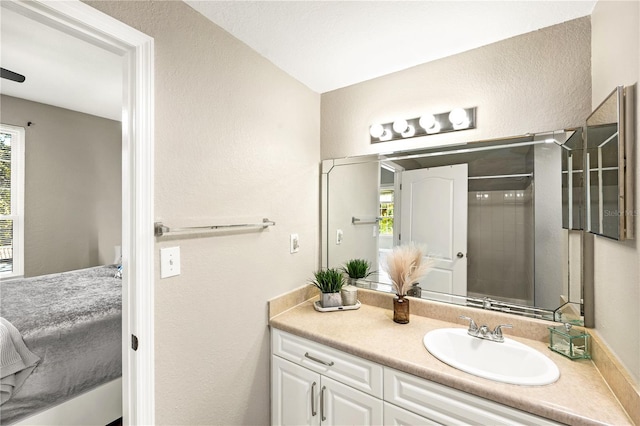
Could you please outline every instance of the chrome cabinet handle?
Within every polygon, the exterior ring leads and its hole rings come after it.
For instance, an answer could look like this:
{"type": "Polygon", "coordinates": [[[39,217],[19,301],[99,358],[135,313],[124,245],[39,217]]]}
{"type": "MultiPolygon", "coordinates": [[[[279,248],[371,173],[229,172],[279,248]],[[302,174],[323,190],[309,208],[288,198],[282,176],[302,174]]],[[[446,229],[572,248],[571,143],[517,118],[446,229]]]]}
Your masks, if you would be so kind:
{"type": "Polygon", "coordinates": [[[305,357],[314,361],[322,364],[328,366],[333,366],[334,364],[334,362],[327,362],[319,359],[312,356],[307,352],[306,354],[305,352],[305,357]]]}
{"type": "Polygon", "coordinates": [[[465,255],[461,252],[458,252],[457,254],[457,258],[463,258],[464,256],[465,255]]]}
{"type": "Polygon", "coordinates": [[[326,421],[326,419],[324,411],[324,395],[326,388],[324,385],[321,390],[320,407],[321,415],[321,419],[322,421],[326,421]]]}
{"type": "Polygon", "coordinates": [[[311,389],[311,403],[312,417],[317,415],[317,412],[315,406],[315,392],[316,382],[313,382],[311,389]]]}

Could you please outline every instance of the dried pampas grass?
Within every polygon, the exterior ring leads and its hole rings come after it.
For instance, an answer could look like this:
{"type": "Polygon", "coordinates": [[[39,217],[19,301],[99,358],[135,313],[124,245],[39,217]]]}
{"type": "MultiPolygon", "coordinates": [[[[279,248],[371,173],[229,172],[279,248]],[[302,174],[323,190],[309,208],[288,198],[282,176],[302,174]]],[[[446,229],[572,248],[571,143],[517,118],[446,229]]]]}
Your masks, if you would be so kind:
{"type": "Polygon", "coordinates": [[[391,280],[397,295],[400,296],[405,296],[408,289],[420,278],[429,272],[435,262],[431,258],[423,259],[423,249],[412,243],[407,245],[396,246],[388,255],[385,269],[391,280]]]}

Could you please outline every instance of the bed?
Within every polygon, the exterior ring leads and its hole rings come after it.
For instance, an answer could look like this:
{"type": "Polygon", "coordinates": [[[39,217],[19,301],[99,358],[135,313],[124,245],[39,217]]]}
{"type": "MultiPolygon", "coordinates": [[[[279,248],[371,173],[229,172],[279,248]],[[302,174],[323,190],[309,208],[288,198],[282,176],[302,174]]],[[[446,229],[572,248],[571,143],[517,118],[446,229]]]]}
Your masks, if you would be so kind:
{"type": "MultiPolygon", "coordinates": [[[[22,335],[27,348],[41,359],[39,364],[10,399],[0,406],[0,422],[3,426],[16,423],[33,424],[50,424],[46,412],[57,407],[73,406],[73,400],[84,401],[94,392],[109,388],[109,394],[121,392],[120,384],[122,367],[121,334],[121,321],[122,280],[115,277],[117,270],[115,264],[25,279],[6,280],[0,283],[0,315],[12,324],[22,335]]],[[[122,416],[121,412],[108,415],[110,421],[98,420],[103,425],[122,416]]],[[[81,402],[81,406],[92,412],[102,407],[91,407],[92,402],[81,402]]],[[[95,419],[78,420],[87,424],[94,424],[95,419]]],[[[97,405],[108,404],[103,395],[97,405]]],[[[117,394],[108,396],[119,401],[121,397],[117,394]]],[[[59,419],[56,424],[66,424],[67,420],[59,419]]]]}

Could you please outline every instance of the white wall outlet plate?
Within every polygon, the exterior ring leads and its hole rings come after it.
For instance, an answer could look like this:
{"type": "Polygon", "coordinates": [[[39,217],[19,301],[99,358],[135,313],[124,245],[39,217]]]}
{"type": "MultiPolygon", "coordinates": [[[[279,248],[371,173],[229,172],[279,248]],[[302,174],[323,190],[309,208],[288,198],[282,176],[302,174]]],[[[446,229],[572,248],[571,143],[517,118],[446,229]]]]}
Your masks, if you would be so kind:
{"type": "Polygon", "coordinates": [[[170,248],[166,248],[160,249],[160,278],[166,278],[174,276],[180,275],[180,269],[181,265],[180,258],[180,247],[172,247],[170,248]]]}
{"type": "Polygon", "coordinates": [[[338,245],[342,244],[343,238],[343,231],[340,229],[339,228],[336,232],[336,245],[338,245]]]}
{"type": "Polygon", "coordinates": [[[296,253],[298,252],[300,248],[299,243],[299,238],[298,234],[291,234],[290,237],[290,253],[296,253]]]}

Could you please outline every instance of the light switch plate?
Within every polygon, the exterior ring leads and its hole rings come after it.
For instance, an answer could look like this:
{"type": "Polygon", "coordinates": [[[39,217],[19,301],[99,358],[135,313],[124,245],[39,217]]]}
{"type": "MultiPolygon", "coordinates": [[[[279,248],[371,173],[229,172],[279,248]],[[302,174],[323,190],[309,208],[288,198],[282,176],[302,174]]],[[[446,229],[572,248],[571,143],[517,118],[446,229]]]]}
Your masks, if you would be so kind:
{"type": "Polygon", "coordinates": [[[298,252],[300,248],[299,243],[299,235],[297,234],[291,234],[290,237],[290,253],[296,253],[298,252]]]}
{"type": "Polygon", "coordinates": [[[339,228],[336,232],[336,245],[338,245],[342,244],[343,238],[343,231],[340,229],[339,228]]]}
{"type": "Polygon", "coordinates": [[[160,270],[160,278],[166,278],[174,276],[180,275],[180,247],[164,248],[160,250],[160,270]]]}

